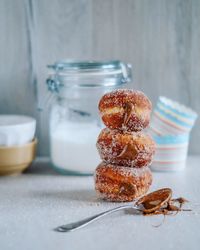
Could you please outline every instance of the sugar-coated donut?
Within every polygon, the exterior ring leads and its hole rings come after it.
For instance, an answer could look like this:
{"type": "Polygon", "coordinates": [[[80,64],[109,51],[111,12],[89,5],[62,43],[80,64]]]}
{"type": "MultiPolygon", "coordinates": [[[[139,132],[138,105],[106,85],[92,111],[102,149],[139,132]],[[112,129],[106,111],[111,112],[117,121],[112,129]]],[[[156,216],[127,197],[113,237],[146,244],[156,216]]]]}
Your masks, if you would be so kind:
{"type": "Polygon", "coordinates": [[[105,127],[101,132],[98,138],[96,145],[102,160],[108,163],[124,166],[131,167],[136,167],[138,168],[150,165],[152,161],[153,156],[155,152],[155,144],[150,136],[142,132],[120,132],[117,130],[111,130],[105,127]]]}
{"type": "Polygon", "coordinates": [[[117,129],[131,131],[140,131],[145,128],[149,125],[151,109],[152,109],[152,105],[149,99],[140,91],[136,91],[128,89],[121,89],[106,94],[102,97],[99,103],[99,108],[100,114],[104,123],[108,128],[113,129],[117,129]]]}
{"type": "Polygon", "coordinates": [[[148,190],[152,182],[152,175],[150,170],[148,167],[138,168],[131,168],[122,166],[118,166],[109,164],[103,162],[96,168],[95,175],[95,187],[98,197],[105,200],[112,201],[120,202],[131,201],[145,194],[148,190]]]}

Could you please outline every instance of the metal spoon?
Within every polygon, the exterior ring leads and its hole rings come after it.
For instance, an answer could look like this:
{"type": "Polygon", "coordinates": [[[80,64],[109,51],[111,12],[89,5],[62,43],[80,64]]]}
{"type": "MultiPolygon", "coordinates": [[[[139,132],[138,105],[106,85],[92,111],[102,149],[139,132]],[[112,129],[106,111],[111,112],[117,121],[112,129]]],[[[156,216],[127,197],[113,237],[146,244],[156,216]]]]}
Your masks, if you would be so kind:
{"type": "Polygon", "coordinates": [[[81,228],[89,224],[94,221],[95,221],[104,216],[112,213],[118,211],[126,209],[134,209],[134,210],[142,212],[143,211],[141,207],[142,206],[128,205],[124,205],[106,211],[95,215],[84,219],[77,222],[71,223],[64,225],[58,227],[54,229],[55,231],[60,232],[68,232],[73,231],[79,228],[81,228]]]}
{"type": "Polygon", "coordinates": [[[104,216],[120,210],[131,209],[135,209],[133,210],[138,211],[146,213],[151,213],[155,211],[168,202],[171,197],[172,193],[172,190],[168,188],[164,188],[159,190],[158,190],[148,194],[140,198],[136,203],[131,205],[131,204],[120,206],[106,211],[76,222],[60,226],[54,229],[55,231],[60,232],[68,232],[73,231],[79,228],[81,228],[98,219],[104,216]]]}

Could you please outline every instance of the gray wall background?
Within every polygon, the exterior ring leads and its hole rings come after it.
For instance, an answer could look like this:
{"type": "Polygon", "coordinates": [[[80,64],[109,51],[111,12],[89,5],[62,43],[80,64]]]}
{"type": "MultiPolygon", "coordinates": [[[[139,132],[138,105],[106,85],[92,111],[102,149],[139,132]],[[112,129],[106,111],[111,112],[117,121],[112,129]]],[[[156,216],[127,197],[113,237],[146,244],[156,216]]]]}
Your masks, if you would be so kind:
{"type": "MultiPolygon", "coordinates": [[[[190,106],[200,113],[200,0],[56,0],[0,0],[0,29],[1,33],[0,42],[0,113],[14,113],[30,115],[36,117],[38,122],[38,129],[37,133],[40,141],[38,155],[48,155],[48,111],[39,114],[36,110],[38,100],[42,98],[46,92],[45,80],[47,75],[46,65],[60,59],[66,58],[103,60],[110,59],[119,59],[132,63],[134,70],[134,76],[133,87],[144,91],[155,103],[159,95],[164,95],[190,106]]],[[[200,118],[192,133],[190,153],[200,153],[200,118]]]]}

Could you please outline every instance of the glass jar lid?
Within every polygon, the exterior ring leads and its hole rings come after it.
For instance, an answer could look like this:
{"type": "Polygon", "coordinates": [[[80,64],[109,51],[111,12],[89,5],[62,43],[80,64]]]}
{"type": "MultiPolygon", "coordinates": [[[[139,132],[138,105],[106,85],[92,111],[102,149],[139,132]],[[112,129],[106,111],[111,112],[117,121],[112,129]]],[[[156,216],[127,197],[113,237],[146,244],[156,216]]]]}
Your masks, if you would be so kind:
{"type": "Polygon", "coordinates": [[[73,84],[80,87],[94,87],[111,86],[115,86],[123,84],[129,82],[131,79],[131,65],[122,62],[118,60],[114,60],[112,61],[100,61],[102,62],[94,61],[59,61],[51,65],[46,66],[50,69],[49,78],[52,82],[52,79],[57,80],[57,83],[64,85],[65,80],[74,80],[73,84]],[[102,79],[99,81],[92,81],[94,80],[89,81],[88,79],[94,77],[92,78],[99,77],[102,79]],[[82,82],[80,79],[82,77],[82,82]],[[105,79],[102,81],[103,77],[105,79]]]}

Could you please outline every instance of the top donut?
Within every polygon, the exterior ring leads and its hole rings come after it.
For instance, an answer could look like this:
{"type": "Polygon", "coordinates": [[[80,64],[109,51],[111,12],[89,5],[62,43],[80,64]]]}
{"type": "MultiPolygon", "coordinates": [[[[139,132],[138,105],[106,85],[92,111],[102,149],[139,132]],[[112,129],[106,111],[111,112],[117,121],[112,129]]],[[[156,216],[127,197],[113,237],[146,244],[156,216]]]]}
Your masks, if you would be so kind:
{"type": "Polygon", "coordinates": [[[136,91],[129,89],[118,89],[120,90],[113,91],[104,95],[100,100],[99,104],[99,108],[100,114],[104,123],[107,127],[111,129],[116,129],[131,132],[135,132],[140,131],[147,127],[149,124],[152,105],[149,99],[144,93],[140,91],[136,91]]]}

